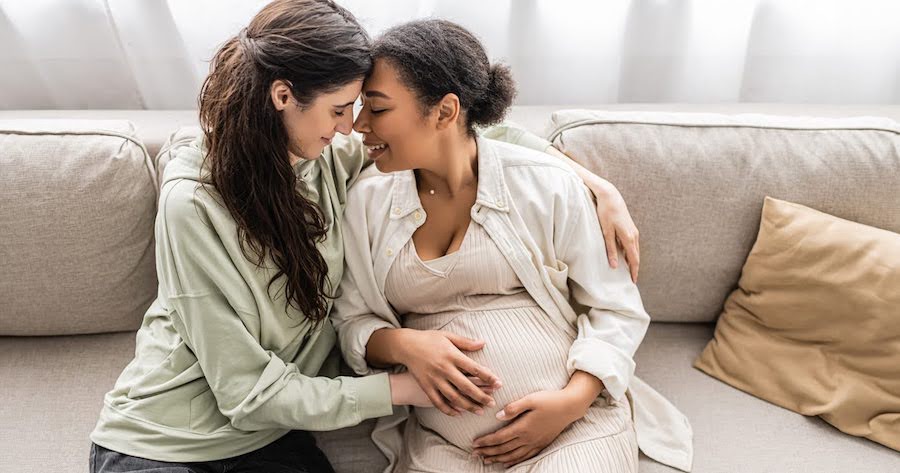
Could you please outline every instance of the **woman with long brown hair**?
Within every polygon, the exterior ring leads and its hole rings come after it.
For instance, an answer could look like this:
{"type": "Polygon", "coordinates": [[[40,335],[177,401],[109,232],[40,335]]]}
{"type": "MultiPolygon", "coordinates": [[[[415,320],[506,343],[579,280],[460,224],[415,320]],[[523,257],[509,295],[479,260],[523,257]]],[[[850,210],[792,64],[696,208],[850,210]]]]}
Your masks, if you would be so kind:
{"type": "MultiPolygon", "coordinates": [[[[350,138],[353,105],[372,64],[369,37],[351,14],[330,0],[276,0],[262,9],[238,35],[228,40],[217,52],[199,98],[202,139],[176,149],[164,172],[155,231],[159,291],[137,334],[135,356],[106,397],[97,425],[92,433],[91,472],[276,471],[334,471],[308,431],[334,430],[392,413],[393,405],[432,405],[428,397],[409,374],[337,377],[336,336],[328,316],[344,267],[342,216],[348,192],[366,163],[365,151],[359,138],[350,138]]],[[[491,391],[491,377],[467,379],[468,395],[483,400],[491,391]]],[[[510,134],[510,140],[542,147],[547,143],[528,135],[510,134]]],[[[469,347],[473,342],[454,337],[459,345],[469,347]]],[[[610,213],[623,212],[624,205],[614,204],[610,213]]]]}

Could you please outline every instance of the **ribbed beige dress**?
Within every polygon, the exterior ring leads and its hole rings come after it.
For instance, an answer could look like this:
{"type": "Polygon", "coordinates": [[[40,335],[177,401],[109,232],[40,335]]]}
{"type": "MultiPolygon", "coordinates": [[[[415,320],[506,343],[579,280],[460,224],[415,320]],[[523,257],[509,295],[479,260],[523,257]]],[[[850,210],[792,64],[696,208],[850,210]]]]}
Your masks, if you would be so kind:
{"type": "Polygon", "coordinates": [[[638,447],[628,400],[613,403],[599,397],[585,417],[569,426],[561,435],[538,455],[507,470],[501,464],[485,465],[470,456],[473,439],[497,430],[507,423],[496,419],[495,414],[506,404],[533,392],[563,388],[568,382],[566,361],[573,339],[558,328],[525,290],[499,249],[480,225],[472,220],[459,250],[440,258],[424,262],[419,258],[412,239],[400,252],[389,272],[385,288],[387,299],[402,317],[404,327],[425,330],[447,330],[466,337],[482,339],[487,343],[481,351],[467,353],[475,361],[490,368],[503,381],[503,387],[495,393],[496,407],[486,409],[483,416],[467,413],[452,418],[433,408],[413,410],[404,432],[406,448],[398,465],[398,471],[446,473],[463,472],[569,473],[586,472],[632,473],[638,471],[638,447]]]}

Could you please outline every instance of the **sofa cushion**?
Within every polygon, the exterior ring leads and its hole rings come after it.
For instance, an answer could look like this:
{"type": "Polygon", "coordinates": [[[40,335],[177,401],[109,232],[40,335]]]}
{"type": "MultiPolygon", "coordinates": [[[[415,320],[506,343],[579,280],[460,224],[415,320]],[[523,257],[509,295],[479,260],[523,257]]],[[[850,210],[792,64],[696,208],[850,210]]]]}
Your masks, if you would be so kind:
{"type": "Polygon", "coordinates": [[[900,235],[837,218],[794,203],[766,198],[759,235],[742,271],[739,286],[727,299],[713,338],[693,366],[739,389],[804,415],[817,415],[848,434],[865,437],[900,451],[900,235]]]}
{"type": "MultiPolygon", "coordinates": [[[[112,388],[118,376],[134,355],[135,333],[123,333],[51,337],[0,337],[0,404],[0,471],[23,473],[53,472],[80,473],[87,471],[91,441],[88,436],[95,426],[102,405],[104,394],[112,388]]],[[[337,431],[315,433],[319,445],[328,456],[338,473],[380,472],[388,463],[369,437],[375,421],[368,421],[358,426],[337,431]]]]}
{"type": "MultiPolygon", "coordinates": [[[[896,451],[862,438],[848,436],[817,417],[806,417],[762,400],[732,387],[693,368],[691,364],[711,338],[714,325],[691,323],[652,323],[645,339],[635,355],[637,376],[655,388],[681,410],[691,422],[694,434],[694,452],[693,473],[725,472],[760,473],[766,472],[799,473],[895,472],[900,470],[900,456],[896,451]]],[[[641,455],[640,473],[676,473],[673,469],[652,461],[641,455]]]]}
{"type": "Polygon", "coordinates": [[[54,335],[135,330],[156,293],[153,229],[157,196],[156,172],[144,147],[135,137],[133,126],[128,121],[31,120],[0,121],[0,228],[4,243],[0,247],[0,259],[4,264],[0,294],[4,309],[0,321],[0,335],[54,335]]]}
{"type": "MultiPolygon", "coordinates": [[[[150,156],[156,156],[173,129],[183,125],[195,125],[198,121],[198,111],[194,109],[170,110],[120,109],[113,110],[109,109],[79,110],[44,109],[40,110],[0,110],[0,120],[17,119],[66,119],[67,121],[78,120],[126,120],[134,124],[137,136],[147,149],[150,156]]],[[[885,113],[890,113],[891,109],[886,107],[885,113]]]]}
{"type": "MultiPolygon", "coordinates": [[[[900,471],[900,454],[867,440],[847,436],[818,418],[805,417],[765,402],[731,387],[694,369],[690,365],[712,336],[714,326],[707,324],[652,323],[646,338],[636,354],[637,374],[673,402],[690,419],[694,432],[695,452],[693,472],[700,473],[739,471],[745,473],[817,471],[827,473],[900,471]]],[[[133,355],[134,333],[59,337],[0,337],[0,399],[0,443],[4,448],[0,461],[0,471],[82,473],[87,469],[90,441],[88,437],[96,422],[104,395],[133,355]]],[[[359,426],[332,432],[319,432],[314,435],[339,473],[380,473],[387,463],[368,437],[374,421],[367,421],[359,426]]],[[[678,472],[641,455],[640,467],[642,473],[678,472]]]]}
{"type": "Polygon", "coordinates": [[[816,208],[839,217],[896,232],[900,231],[900,125],[886,118],[819,118],[648,112],[613,112],[570,110],[553,113],[549,139],[583,161],[588,168],[609,179],[622,192],[641,234],[641,277],[638,284],[647,310],[655,321],[715,321],[729,293],[735,288],[743,264],[756,237],[763,200],[766,195],[816,208]]]}
{"type": "Polygon", "coordinates": [[[31,473],[46,472],[82,473],[87,471],[90,446],[89,435],[96,423],[103,401],[104,394],[112,388],[119,374],[133,356],[136,334],[129,332],[122,333],[53,337],[0,337],[0,400],[0,444],[3,452],[0,456],[0,471],[31,473]]]}

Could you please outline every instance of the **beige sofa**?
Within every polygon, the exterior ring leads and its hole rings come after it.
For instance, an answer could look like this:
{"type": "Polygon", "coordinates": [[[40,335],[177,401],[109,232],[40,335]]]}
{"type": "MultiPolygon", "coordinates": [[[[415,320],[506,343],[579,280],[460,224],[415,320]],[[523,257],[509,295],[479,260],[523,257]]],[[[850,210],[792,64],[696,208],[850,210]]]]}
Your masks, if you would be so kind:
{"type": "MultiPolygon", "coordinates": [[[[739,277],[741,266],[754,240],[764,194],[795,201],[847,218],[900,233],[900,131],[897,124],[885,119],[808,119],[708,114],[759,113],[824,117],[879,116],[900,119],[900,106],[877,107],[756,105],[645,105],[590,106],[608,111],[593,114],[549,113],[562,107],[516,107],[511,118],[539,134],[551,134],[559,145],[589,159],[588,166],[618,184],[642,233],[641,292],[654,322],[636,356],[638,375],[678,406],[690,419],[694,432],[694,472],[900,472],[900,453],[869,441],[845,435],[819,419],[803,417],[739,391],[690,367],[711,336],[718,310],[739,277]],[[697,116],[670,112],[706,112],[697,116]]],[[[86,472],[89,440],[103,397],[133,353],[135,331],[156,290],[152,237],[161,147],[177,127],[197,124],[194,111],[6,111],[0,112],[0,379],[0,472],[86,472]],[[24,119],[55,118],[50,122],[24,119]]],[[[339,472],[378,472],[386,463],[368,439],[371,422],[355,428],[317,434],[322,446],[339,472]]],[[[641,457],[641,472],[676,471],[641,457]]]]}

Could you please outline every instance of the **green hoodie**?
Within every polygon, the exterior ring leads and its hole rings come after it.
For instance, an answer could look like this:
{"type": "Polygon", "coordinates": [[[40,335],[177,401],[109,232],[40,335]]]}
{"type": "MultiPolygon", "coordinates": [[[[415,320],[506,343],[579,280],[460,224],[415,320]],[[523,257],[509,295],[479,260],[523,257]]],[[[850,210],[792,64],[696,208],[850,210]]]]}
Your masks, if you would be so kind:
{"type": "MultiPolygon", "coordinates": [[[[228,210],[199,183],[203,153],[201,141],[175,149],[175,157],[165,168],[155,229],[158,296],[145,315],[136,338],[135,356],[108,395],[90,440],[106,448],[134,456],[169,462],[209,461],[236,456],[262,448],[292,430],[334,430],[393,413],[387,373],[364,377],[334,377],[337,373],[336,337],[330,321],[314,324],[293,308],[285,309],[284,279],[277,280],[268,291],[269,282],[277,269],[270,263],[260,269],[244,256],[237,237],[237,227],[228,210]]],[[[365,152],[360,140],[338,135],[318,160],[301,161],[293,168],[298,176],[298,190],[320,207],[327,224],[327,237],[318,246],[328,265],[331,287],[337,288],[344,269],[341,219],[348,189],[366,164],[365,152]]],[[[543,150],[549,143],[512,126],[501,126],[488,131],[491,136],[543,150]]]]}

